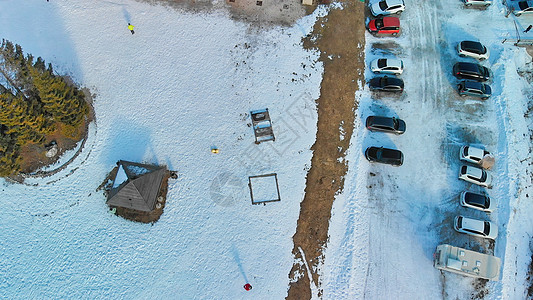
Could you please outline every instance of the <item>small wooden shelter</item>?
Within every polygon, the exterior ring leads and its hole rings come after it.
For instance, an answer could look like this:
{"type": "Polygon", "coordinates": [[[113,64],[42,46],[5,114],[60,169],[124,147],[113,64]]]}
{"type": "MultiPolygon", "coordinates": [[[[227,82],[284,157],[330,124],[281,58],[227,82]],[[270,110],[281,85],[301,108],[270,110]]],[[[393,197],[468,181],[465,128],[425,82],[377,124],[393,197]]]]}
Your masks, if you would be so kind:
{"type": "Polygon", "coordinates": [[[112,187],[108,194],[108,198],[106,203],[110,206],[124,207],[136,210],[149,212],[153,210],[157,201],[157,197],[161,187],[166,170],[166,166],[158,166],[125,161],[121,160],[117,163],[118,169],[114,178],[112,187]]]}

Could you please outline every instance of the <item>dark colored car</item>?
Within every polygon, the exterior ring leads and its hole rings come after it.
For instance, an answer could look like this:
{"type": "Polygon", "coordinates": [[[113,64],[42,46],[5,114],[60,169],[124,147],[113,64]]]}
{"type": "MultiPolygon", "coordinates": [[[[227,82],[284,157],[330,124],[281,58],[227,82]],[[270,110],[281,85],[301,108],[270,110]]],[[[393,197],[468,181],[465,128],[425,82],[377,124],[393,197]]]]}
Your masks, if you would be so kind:
{"type": "Polygon", "coordinates": [[[404,121],[400,119],[393,117],[369,116],[366,120],[366,128],[371,131],[378,131],[391,133],[398,134],[403,134],[406,129],[406,125],[404,121]]]}
{"type": "Polygon", "coordinates": [[[458,85],[458,94],[464,97],[467,96],[471,96],[478,97],[484,100],[488,99],[491,95],[491,89],[489,85],[480,82],[468,80],[463,80],[465,81],[461,81],[458,85]]]}
{"type": "Polygon", "coordinates": [[[369,86],[371,90],[383,91],[388,92],[395,92],[399,93],[403,92],[404,87],[404,83],[403,80],[393,77],[385,76],[383,77],[376,77],[371,79],[369,83],[369,86]]]}
{"type": "Polygon", "coordinates": [[[453,70],[453,75],[459,79],[469,79],[482,82],[490,79],[490,73],[489,69],[485,67],[475,63],[459,62],[454,65],[453,70]]]}
{"type": "Polygon", "coordinates": [[[369,32],[376,35],[380,35],[384,34],[389,35],[394,35],[394,36],[398,34],[400,30],[400,22],[399,18],[395,17],[382,17],[384,18],[379,18],[372,20],[368,23],[368,28],[369,32]]]}
{"type": "Polygon", "coordinates": [[[395,166],[401,166],[403,163],[403,155],[401,151],[397,150],[380,147],[370,147],[366,149],[365,154],[366,159],[371,162],[376,162],[385,164],[389,164],[395,166]]]}

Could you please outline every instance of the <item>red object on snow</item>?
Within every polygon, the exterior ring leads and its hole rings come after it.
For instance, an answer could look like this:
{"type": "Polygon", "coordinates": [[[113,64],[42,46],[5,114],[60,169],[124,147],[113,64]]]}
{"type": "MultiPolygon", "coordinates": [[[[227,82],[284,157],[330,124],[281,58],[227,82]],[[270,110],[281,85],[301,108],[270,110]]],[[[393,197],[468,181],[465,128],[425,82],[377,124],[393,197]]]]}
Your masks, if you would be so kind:
{"type": "Polygon", "coordinates": [[[248,283],[244,285],[244,289],[247,291],[250,291],[252,288],[251,284],[248,283]]]}

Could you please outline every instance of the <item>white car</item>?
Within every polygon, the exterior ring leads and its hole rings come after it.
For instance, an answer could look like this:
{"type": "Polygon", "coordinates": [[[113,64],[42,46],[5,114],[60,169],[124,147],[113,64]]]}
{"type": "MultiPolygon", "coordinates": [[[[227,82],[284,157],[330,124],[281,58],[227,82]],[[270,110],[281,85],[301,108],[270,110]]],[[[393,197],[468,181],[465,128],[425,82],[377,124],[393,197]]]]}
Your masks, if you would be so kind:
{"type": "Polygon", "coordinates": [[[466,7],[467,6],[477,6],[486,7],[491,5],[492,4],[492,0],[463,0],[466,7]]]}
{"type": "Polygon", "coordinates": [[[480,165],[482,160],[485,156],[485,155],[489,155],[491,154],[487,151],[480,148],[469,146],[462,146],[460,152],[460,160],[468,162],[473,164],[480,165]]]}
{"type": "Polygon", "coordinates": [[[403,73],[403,67],[404,69],[403,61],[398,59],[379,58],[379,59],[372,60],[370,64],[370,68],[374,74],[375,73],[390,74],[399,75],[403,73]]]}
{"type": "Polygon", "coordinates": [[[490,54],[490,53],[489,49],[479,42],[473,41],[463,41],[458,44],[457,49],[459,56],[464,57],[466,56],[471,57],[477,59],[481,61],[489,58],[490,54]]]}
{"type": "Polygon", "coordinates": [[[511,9],[514,15],[519,16],[523,14],[529,14],[533,13],[533,1],[529,0],[524,0],[526,1],[513,1],[510,3],[511,9]]]}
{"type": "Polygon", "coordinates": [[[370,5],[370,8],[372,15],[376,16],[385,15],[395,14],[399,14],[405,10],[405,5],[403,0],[381,0],[370,5]]]}
{"type": "Polygon", "coordinates": [[[463,191],[460,196],[460,203],[462,206],[479,210],[491,213],[494,209],[495,205],[487,195],[475,193],[467,191],[463,191]]]}
{"type": "Polygon", "coordinates": [[[492,239],[496,239],[498,232],[497,226],[493,223],[488,221],[484,221],[470,218],[462,216],[457,216],[454,221],[454,228],[457,232],[468,234],[479,237],[492,239]]]}
{"type": "Polygon", "coordinates": [[[492,175],[486,171],[480,168],[469,166],[463,165],[460,170],[459,179],[460,179],[488,188],[492,188],[492,175]]]}

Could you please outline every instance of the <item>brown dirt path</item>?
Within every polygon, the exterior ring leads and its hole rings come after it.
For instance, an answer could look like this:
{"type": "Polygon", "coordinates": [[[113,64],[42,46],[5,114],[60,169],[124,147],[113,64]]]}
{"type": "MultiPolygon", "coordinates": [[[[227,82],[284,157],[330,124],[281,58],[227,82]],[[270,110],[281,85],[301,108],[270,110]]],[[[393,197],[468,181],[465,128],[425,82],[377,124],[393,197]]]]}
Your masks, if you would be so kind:
{"type": "Polygon", "coordinates": [[[357,0],[346,0],[342,2],[344,9],[332,9],[328,15],[318,20],[311,35],[303,44],[308,49],[317,49],[321,52],[320,59],[324,65],[324,72],[321,87],[321,97],[317,100],[318,108],[318,129],[315,143],[312,148],[313,152],[312,165],[308,174],[304,199],[301,204],[300,214],[295,235],[293,237],[294,244],[293,253],[296,261],[289,275],[291,283],[289,287],[287,299],[311,299],[310,273],[312,278],[313,286],[317,286],[321,296],[320,282],[317,268],[323,261],[323,251],[328,240],[328,229],[332,205],[336,194],[342,191],[348,164],[343,159],[349,146],[354,124],[354,111],[357,107],[355,100],[355,92],[358,87],[357,81],[364,82],[364,53],[365,35],[364,14],[365,4],[357,0]],[[344,130],[344,139],[340,138],[344,130]]]}

